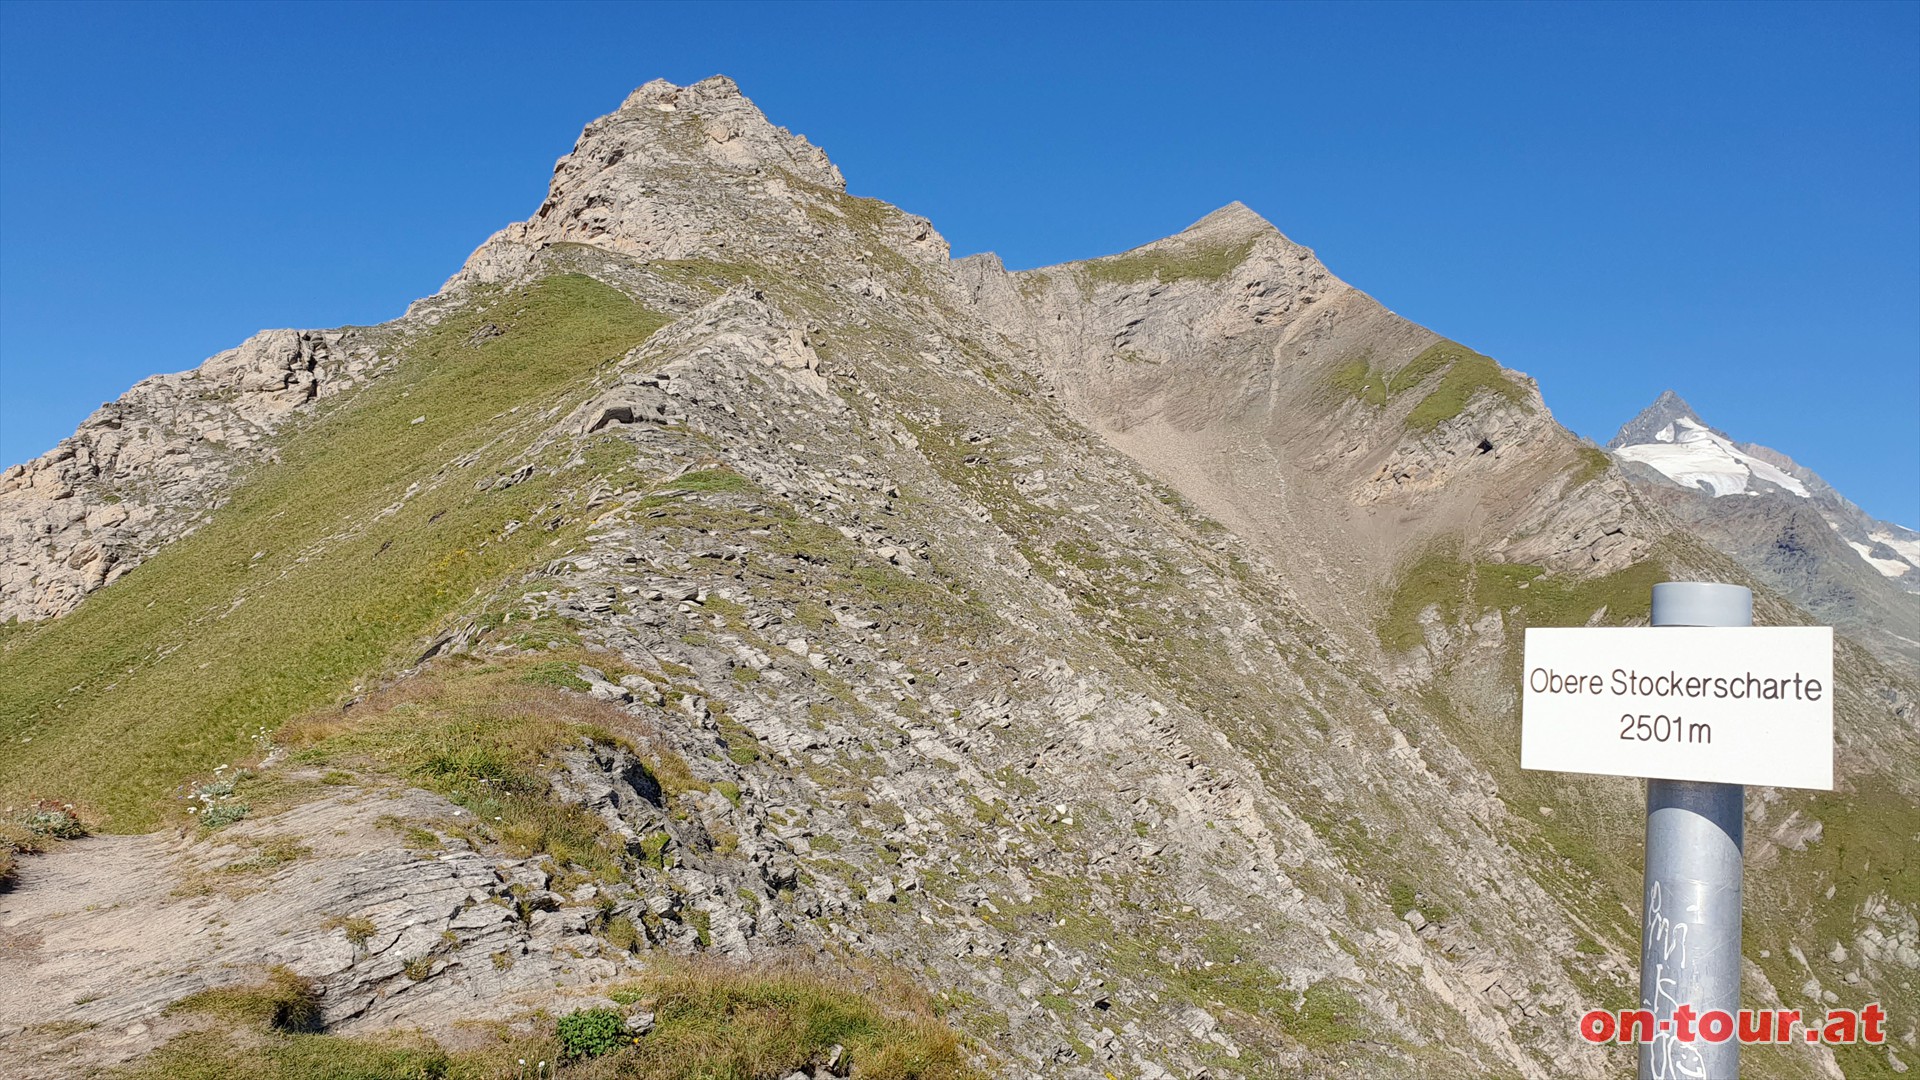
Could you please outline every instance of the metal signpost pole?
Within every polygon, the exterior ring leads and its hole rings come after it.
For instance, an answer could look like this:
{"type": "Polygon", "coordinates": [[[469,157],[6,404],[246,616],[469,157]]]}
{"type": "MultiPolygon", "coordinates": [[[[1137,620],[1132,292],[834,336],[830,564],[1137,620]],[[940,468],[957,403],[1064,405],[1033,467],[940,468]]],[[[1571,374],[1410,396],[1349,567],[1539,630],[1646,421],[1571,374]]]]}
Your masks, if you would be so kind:
{"type": "MultiPolygon", "coordinates": [[[[1649,778],[1647,786],[1646,843],[1640,988],[1641,1007],[1655,1013],[1654,1038],[1640,1042],[1639,1080],[1736,1080],[1739,1070],[1739,1041],[1733,1037],[1715,1043],[1702,1038],[1698,1017],[1717,1009],[1736,1016],[1740,1003],[1744,785],[1649,778]],[[1691,1042],[1679,1037],[1691,1028],[1691,1042]]],[[[1652,626],[1751,627],[1752,595],[1748,588],[1718,583],[1674,582],[1652,587],[1652,626]]]]}

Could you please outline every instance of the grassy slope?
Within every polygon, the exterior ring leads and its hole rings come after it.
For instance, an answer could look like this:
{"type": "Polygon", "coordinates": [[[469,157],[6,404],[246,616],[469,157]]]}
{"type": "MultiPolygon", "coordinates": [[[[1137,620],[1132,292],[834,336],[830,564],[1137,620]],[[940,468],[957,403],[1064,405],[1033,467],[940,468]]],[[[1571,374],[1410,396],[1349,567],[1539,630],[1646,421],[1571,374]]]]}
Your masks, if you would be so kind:
{"type": "Polygon", "coordinates": [[[1372,406],[1381,406],[1439,373],[1439,382],[1408,414],[1405,423],[1410,431],[1426,432],[1459,415],[1475,396],[1485,391],[1518,403],[1525,401],[1525,391],[1505,374],[1494,360],[1451,341],[1440,341],[1429,347],[1394,372],[1372,370],[1369,357],[1357,357],[1342,364],[1328,374],[1328,385],[1338,396],[1358,399],[1372,406]]]}
{"type": "Polygon", "coordinates": [[[566,276],[478,299],[405,347],[396,370],[311,419],[285,438],[280,463],[261,466],[206,525],[58,621],[7,637],[0,655],[0,803],[48,795],[78,801],[113,829],[137,830],[155,821],[162,801],[185,777],[235,756],[261,728],[336,698],[403,650],[479,588],[539,559],[580,507],[576,490],[597,462],[544,461],[531,479],[500,490],[478,490],[527,450],[554,419],[546,409],[573,405],[592,389],[595,373],[649,336],[665,319],[588,277],[566,276]],[[489,322],[505,331],[489,338],[473,332],[489,322]]]}
{"type": "Polygon", "coordinates": [[[1606,625],[1627,625],[1648,616],[1652,585],[1667,579],[1655,560],[1642,561],[1608,576],[1583,580],[1544,575],[1544,567],[1522,564],[1466,563],[1454,552],[1443,547],[1428,551],[1399,573],[1385,611],[1375,626],[1380,643],[1391,652],[1405,652],[1426,640],[1419,618],[1428,608],[1437,608],[1444,621],[1455,622],[1463,614],[1494,609],[1510,613],[1509,627],[1583,625],[1600,611],[1606,625]]]}
{"type": "MultiPolygon", "coordinates": [[[[1421,698],[1453,742],[1497,779],[1509,810],[1532,826],[1514,839],[1537,879],[1562,900],[1579,920],[1578,933],[1611,939],[1616,948],[1626,949],[1637,932],[1628,914],[1638,901],[1638,871],[1623,832],[1639,823],[1620,814],[1621,783],[1609,778],[1527,771],[1518,768],[1518,710],[1486,709],[1472,683],[1477,671],[1448,668],[1440,672],[1421,698]]],[[[1539,566],[1466,562],[1457,548],[1442,542],[1401,569],[1375,628],[1382,646],[1390,653],[1406,652],[1427,640],[1421,613],[1434,609],[1445,625],[1473,624],[1487,612],[1500,611],[1507,638],[1499,660],[1502,684],[1519,686],[1521,636],[1527,626],[1632,625],[1648,617],[1652,585],[1670,577],[1661,552],[1612,574],[1584,580],[1546,574],[1539,566]]],[[[1580,983],[1590,975],[1586,962],[1570,956],[1569,973],[1580,983]]],[[[1596,1001],[1608,1001],[1620,989],[1596,984],[1588,987],[1596,1001]]]]}

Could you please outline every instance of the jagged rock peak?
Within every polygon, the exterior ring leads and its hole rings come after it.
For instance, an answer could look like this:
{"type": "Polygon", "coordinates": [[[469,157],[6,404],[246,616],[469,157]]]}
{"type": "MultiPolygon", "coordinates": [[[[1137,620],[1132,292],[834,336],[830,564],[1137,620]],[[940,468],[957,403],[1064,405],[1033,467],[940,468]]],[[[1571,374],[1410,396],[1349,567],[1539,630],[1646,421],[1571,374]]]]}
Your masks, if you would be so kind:
{"type": "Polygon", "coordinates": [[[735,80],[723,75],[717,74],[683,87],[663,78],[656,78],[636,89],[622,102],[621,111],[637,108],[668,106],[661,111],[673,111],[680,105],[715,100],[745,99],[735,80]]]}
{"type": "MultiPolygon", "coordinates": [[[[580,243],[646,259],[738,259],[743,253],[774,257],[810,244],[814,229],[805,204],[844,196],[845,179],[822,150],[803,137],[771,123],[731,79],[716,75],[685,87],[655,79],[632,92],[616,111],[587,124],[571,152],[556,163],[547,197],[530,219],[506,227],[483,244],[448,285],[505,281],[527,272],[539,250],[558,243],[580,243]]],[[[911,254],[946,256],[946,246],[923,221],[910,228],[911,254]]]]}
{"type": "MultiPolygon", "coordinates": [[[[624,163],[630,168],[653,164],[656,159],[631,155],[634,131],[619,131],[625,122],[666,116],[697,127],[706,140],[692,139],[692,148],[680,143],[659,148],[677,158],[690,149],[706,163],[747,170],[770,168],[784,169],[804,180],[839,190],[846,188],[843,176],[822,151],[804,137],[772,124],[730,77],[715,75],[684,87],[657,78],[632,92],[615,113],[588,124],[571,155],[556,167],[556,181],[564,163],[594,149],[605,149],[609,166],[624,163]]],[[[656,129],[643,129],[645,134],[658,134],[656,129]]]]}
{"type": "Polygon", "coordinates": [[[1686,419],[1724,438],[1731,438],[1707,424],[1693,407],[1672,389],[1666,389],[1651,404],[1621,428],[1607,445],[1608,449],[1616,450],[1624,446],[1670,440],[1660,440],[1657,433],[1677,420],[1686,419]]]}

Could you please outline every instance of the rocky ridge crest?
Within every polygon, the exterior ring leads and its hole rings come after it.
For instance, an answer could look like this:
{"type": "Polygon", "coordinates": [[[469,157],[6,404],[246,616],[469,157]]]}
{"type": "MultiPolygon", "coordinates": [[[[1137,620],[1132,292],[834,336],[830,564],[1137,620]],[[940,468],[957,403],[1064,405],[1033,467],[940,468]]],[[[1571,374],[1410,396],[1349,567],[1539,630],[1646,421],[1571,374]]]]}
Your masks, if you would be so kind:
{"type": "Polygon", "coordinates": [[[209,359],[192,371],[148,377],[116,401],[106,403],[50,452],[0,473],[0,622],[41,620],[64,614],[91,592],[121,577],[168,543],[187,535],[223,498],[247,465],[273,457],[272,435],[310,404],[352,388],[378,361],[353,331],[269,330],[209,359]]]}
{"type": "MultiPolygon", "coordinates": [[[[645,259],[751,261],[799,255],[850,207],[840,170],[804,137],[773,126],[728,77],[716,76],[683,88],[658,79],[633,92],[615,112],[588,124],[571,152],[556,164],[549,194],[533,217],[499,231],[477,250],[447,287],[511,280],[527,271],[540,251],[554,244],[579,243],[645,259]]],[[[902,253],[937,263],[947,258],[948,246],[925,219],[904,215],[892,219],[880,235],[902,253]]]]}

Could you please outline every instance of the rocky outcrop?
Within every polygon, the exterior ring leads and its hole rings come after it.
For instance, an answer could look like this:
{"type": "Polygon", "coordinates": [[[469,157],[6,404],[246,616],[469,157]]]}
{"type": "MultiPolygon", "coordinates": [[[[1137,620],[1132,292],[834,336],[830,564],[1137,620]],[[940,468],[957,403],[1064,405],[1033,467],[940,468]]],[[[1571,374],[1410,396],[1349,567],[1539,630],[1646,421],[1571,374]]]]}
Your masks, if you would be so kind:
{"type": "Polygon", "coordinates": [[[34,621],[64,614],[89,593],[127,573],[168,542],[188,533],[224,500],[237,471],[272,457],[273,437],[286,422],[318,399],[344,390],[373,362],[369,352],[345,332],[267,330],[187,372],[151,377],[102,407],[49,453],[0,473],[0,620],[34,621]]]}
{"type": "Polygon", "coordinates": [[[45,1076],[135,1056],[180,1029],[168,1006],[206,989],[249,984],[276,966],[312,982],[319,992],[322,1025],[340,1031],[411,1026],[444,1030],[461,1021],[512,1017],[531,999],[630,970],[630,961],[588,932],[599,918],[596,890],[561,896],[547,891],[550,875],[529,861],[487,856],[421,825],[438,822],[451,833],[462,810],[422,791],[406,791],[370,799],[344,794],[231,826],[205,837],[159,835],[83,839],[33,863],[0,912],[0,1039],[18,1066],[37,1061],[45,1076]],[[66,1038],[72,1027],[38,1027],[55,1018],[87,1026],[85,1036],[66,1038]],[[402,821],[420,836],[403,847],[402,821]]]}
{"type": "MultiPolygon", "coordinates": [[[[769,955],[792,934],[759,925],[740,897],[795,886],[792,854],[765,853],[749,838],[739,860],[702,860],[696,855],[739,810],[716,794],[700,815],[670,814],[657,780],[623,749],[591,745],[564,754],[552,779],[555,803],[586,809],[638,852],[655,836],[662,863],[621,883],[560,884],[547,860],[511,857],[470,843],[466,809],[421,790],[347,788],[284,811],[204,832],[82,839],[30,863],[0,910],[0,1043],[15,1062],[38,1062],[48,1075],[136,1056],[182,1029],[174,1005],[204,990],[251,985],[266,971],[283,970],[311,984],[319,999],[316,1026],[340,1033],[410,1028],[447,1036],[473,1021],[513,1021],[571,988],[576,995],[645,969],[628,940],[609,941],[607,927],[621,922],[647,949],[684,955],[708,949],[741,962],[769,955]],[[68,1038],[75,1025],[87,1025],[86,1038],[68,1038]]],[[[316,776],[295,769],[284,780],[311,785],[316,776]]]]}
{"type": "MultiPolygon", "coordinates": [[[[586,126],[573,151],[557,163],[548,195],[533,217],[499,231],[477,250],[446,288],[516,279],[533,267],[537,253],[555,244],[579,243],[641,258],[666,260],[765,261],[777,254],[803,256],[822,230],[850,212],[870,212],[874,208],[845,195],[845,180],[823,152],[802,137],[775,126],[723,75],[682,88],[659,79],[633,92],[617,111],[586,126]]],[[[882,234],[898,250],[923,261],[944,262],[949,248],[926,220],[887,209],[882,234]]]]}

